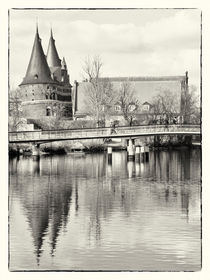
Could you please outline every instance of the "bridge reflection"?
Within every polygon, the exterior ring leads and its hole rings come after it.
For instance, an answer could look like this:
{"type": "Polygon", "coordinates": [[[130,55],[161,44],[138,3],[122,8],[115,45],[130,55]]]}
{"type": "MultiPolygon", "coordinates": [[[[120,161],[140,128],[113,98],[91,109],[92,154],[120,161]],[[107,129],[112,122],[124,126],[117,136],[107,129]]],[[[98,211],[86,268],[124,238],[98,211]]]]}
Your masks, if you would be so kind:
{"type": "MultiPolygon", "coordinates": [[[[53,157],[41,157],[39,161],[34,161],[30,158],[15,158],[10,161],[10,196],[15,195],[19,197],[33,238],[34,248],[38,265],[43,251],[44,244],[50,243],[50,253],[53,257],[56,253],[56,246],[60,236],[71,230],[71,223],[75,225],[80,224],[90,246],[100,244],[104,233],[104,222],[112,219],[118,213],[120,219],[132,218],[133,213],[139,209],[140,205],[147,207],[147,217],[152,217],[157,209],[173,210],[181,213],[188,222],[193,202],[199,194],[199,190],[193,195],[190,186],[190,181],[200,177],[200,167],[193,158],[199,157],[199,150],[185,150],[181,152],[172,151],[162,152],[151,152],[150,161],[146,163],[127,162],[126,153],[122,152],[114,153],[112,165],[107,164],[106,155],[102,154],[87,155],[81,159],[69,156],[53,157]]],[[[145,215],[143,207],[141,215],[145,215]]]]}

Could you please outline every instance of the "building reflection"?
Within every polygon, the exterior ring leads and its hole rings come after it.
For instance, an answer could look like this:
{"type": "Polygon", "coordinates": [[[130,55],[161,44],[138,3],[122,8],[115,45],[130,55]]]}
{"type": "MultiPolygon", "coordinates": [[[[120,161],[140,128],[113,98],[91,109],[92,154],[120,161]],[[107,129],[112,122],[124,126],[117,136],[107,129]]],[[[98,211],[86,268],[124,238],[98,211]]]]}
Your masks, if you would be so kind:
{"type": "MultiPolygon", "coordinates": [[[[71,228],[71,217],[75,217],[86,226],[88,240],[95,245],[99,245],[103,237],[103,222],[111,219],[116,212],[120,212],[123,218],[131,218],[133,213],[143,205],[148,206],[148,217],[153,215],[157,209],[162,209],[179,212],[179,211],[188,219],[190,212],[191,189],[187,186],[183,187],[182,183],[190,180],[195,175],[190,172],[199,168],[199,163],[195,168],[191,152],[187,151],[151,152],[149,162],[145,163],[133,162],[127,162],[127,158],[126,153],[122,152],[113,153],[113,158],[112,165],[108,165],[104,154],[89,154],[82,158],[77,158],[69,156],[51,157],[41,157],[39,161],[34,161],[30,158],[22,159],[18,161],[16,158],[10,161],[10,176],[14,176],[12,183],[15,190],[15,195],[19,196],[29,225],[33,240],[38,265],[39,264],[45,240],[48,239],[50,244],[50,254],[55,257],[57,241],[63,229],[71,228]]],[[[193,153],[193,157],[197,156],[193,153]]]]}
{"type": "MultiPolygon", "coordinates": [[[[24,184],[21,184],[20,175],[18,176],[19,180],[18,184],[15,186],[21,201],[29,225],[33,240],[37,262],[39,264],[43,249],[42,248],[47,235],[48,236],[51,249],[50,251],[52,256],[55,254],[57,240],[61,229],[66,227],[68,221],[72,196],[72,182],[65,182],[65,177],[55,176],[55,166],[51,165],[52,168],[48,168],[48,175],[41,176],[43,163],[41,159],[36,161],[31,161],[29,165],[23,164],[19,170],[21,170],[23,175],[27,174],[24,178],[24,184]],[[30,167],[27,170],[26,166],[30,167]],[[30,169],[30,176],[29,177],[29,171],[30,169]]],[[[13,169],[14,165],[12,164],[11,168],[13,169]]]]}

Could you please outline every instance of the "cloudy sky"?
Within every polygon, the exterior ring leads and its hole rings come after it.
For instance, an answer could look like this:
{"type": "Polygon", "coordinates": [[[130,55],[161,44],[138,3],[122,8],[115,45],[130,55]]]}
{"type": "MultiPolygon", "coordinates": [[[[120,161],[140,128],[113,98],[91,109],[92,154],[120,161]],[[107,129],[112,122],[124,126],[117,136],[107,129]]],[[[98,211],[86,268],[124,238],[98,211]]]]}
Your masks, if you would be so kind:
{"type": "Polygon", "coordinates": [[[188,9],[187,10],[175,9],[139,9],[135,10],[10,10],[10,85],[14,88],[21,82],[26,72],[32,49],[35,34],[36,22],[38,18],[39,33],[42,40],[42,45],[46,54],[50,33],[50,27],[52,26],[57,48],[60,58],[65,57],[69,69],[71,82],[75,80],[81,81],[83,77],[82,67],[87,56],[100,55],[104,65],[102,71],[104,76],[137,76],[170,75],[183,75],[187,69],[189,73],[189,83],[199,86],[200,66],[200,11],[188,9]]]}

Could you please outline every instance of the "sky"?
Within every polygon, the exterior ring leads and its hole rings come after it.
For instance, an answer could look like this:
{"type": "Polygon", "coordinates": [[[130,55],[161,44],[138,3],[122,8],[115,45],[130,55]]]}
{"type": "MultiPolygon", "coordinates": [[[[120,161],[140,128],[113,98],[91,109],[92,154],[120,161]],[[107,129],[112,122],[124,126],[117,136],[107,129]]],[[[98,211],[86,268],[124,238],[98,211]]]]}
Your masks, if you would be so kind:
{"type": "Polygon", "coordinates": [[[102,72],[102,76],[149,76],[184,75],[187,70],[189,74],[189,83],[199,87],[200,79],[200,10],[196,9],[160,9],[110,10],[13,10],[10,10],[9,24],[10,28],[10,84],[11,88],[15,88],[21,83],[26,71],[29,61],[35,36],[36,22],[38,22],[39,32],[45,54],[46,53],[50,35],[50,28],[52,27],[57,49],[61,60],[64,55],[68,67],[71,83],[75,80],[81,81],[84,77],[83,67],[84,63],[88,56],[99,55],[103,63],[102,72]]]}

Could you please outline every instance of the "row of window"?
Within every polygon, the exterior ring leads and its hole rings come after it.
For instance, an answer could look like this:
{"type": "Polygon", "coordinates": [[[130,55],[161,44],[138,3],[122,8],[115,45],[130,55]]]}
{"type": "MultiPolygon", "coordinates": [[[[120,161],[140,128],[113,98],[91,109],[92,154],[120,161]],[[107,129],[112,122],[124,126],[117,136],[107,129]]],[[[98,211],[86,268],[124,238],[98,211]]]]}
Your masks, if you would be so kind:
{"type": "Polygon", "coordinates": [[[68,116],[72,116],[72,110],[70,106],[69,108],[67,107],[61,108],[54,106],[54,108],[48,107],[46,109],[46,116],[55,116],[59,115],[68,116]]]}
{"type": "Polygon", "coordinates": [[[63,101],[71,101],[71,96],[70,95],[68,96],[64,96],[54,93],[50,94],[47,94],[45,95],[46,99],[49,99],[63,101]]]}
{"type": "Polygon", "coordinates": [[[57,99],[57,95],[54,93],[50,94],[47,94],[45,95],[46,99],[50,99],[54,100],[57,99]]]}
{"type": "Polygon", "coordinates": [[[63,88],[52,86],[54,87],[47,86],[47,90],[51,90],[49,89],[54,90],[59,92],[63,92],[66,93],[70,92],[70,89],[68,88],[63,88]]]}
{"type": "MultiPolygon", "coordinates": [[[[148,104],[144,104],[146,105],[143,105],[143,110],[145,111],[149,111],[150,110],[150,106],[148,104]]],[[[120,112],[121,110],[121,106],[120,105],[116,105],[115,104],[114,109],[116,112],[120,112]]],[[[133,105],[129,105],[129,111],[134,111],[136,109],[136,105],[132,104],[133,105]]],[[[105,110],[105,106],[103,106],[102,109],[103,112],[105,110]]]]}
{"type": "MultiPolygon", "coordinates": [[[[149,111],[150,109],[150,105],[149,104],[145,104],[144,106],[143,104],[143,110],[145,111],[149,111]]],[[[129,111],[134,111],[136,109],[136,105],[132,104],[133,105],[129,105],[129,111]]],[[[119,105],[115,105],[114,110],[118,112],[122,111],[121,110],[121,106],[119,105]]]]}

